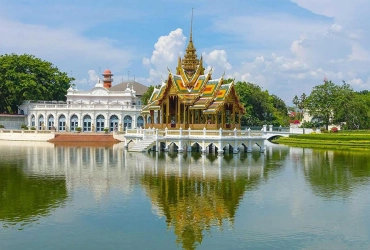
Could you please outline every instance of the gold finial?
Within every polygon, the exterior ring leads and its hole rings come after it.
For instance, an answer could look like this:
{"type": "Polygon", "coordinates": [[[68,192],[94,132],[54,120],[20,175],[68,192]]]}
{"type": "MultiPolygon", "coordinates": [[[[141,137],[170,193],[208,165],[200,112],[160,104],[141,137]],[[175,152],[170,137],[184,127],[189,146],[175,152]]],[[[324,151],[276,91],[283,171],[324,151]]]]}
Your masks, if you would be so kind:
{"type": "Polygon", "coordinates": [[[185,53],[184,58],[181,63],[182,63],[182,67],[186,73],[188,77],[192,77],[194,74],[196,70],[199,65],[199,61],[196,54],[196,50],[193,44],[192,33],[193,13],[193,7],[192,10],[191,24],[190,31],[190,37],[188,45],[185,53]]]}
{"type": "Polygon", "coordinates": [[[194,8],[192,8],[191,24],[190,31],[190,40],[188,41],[192,41],[192,31],[193,17],[193,12],[194,8]]]}

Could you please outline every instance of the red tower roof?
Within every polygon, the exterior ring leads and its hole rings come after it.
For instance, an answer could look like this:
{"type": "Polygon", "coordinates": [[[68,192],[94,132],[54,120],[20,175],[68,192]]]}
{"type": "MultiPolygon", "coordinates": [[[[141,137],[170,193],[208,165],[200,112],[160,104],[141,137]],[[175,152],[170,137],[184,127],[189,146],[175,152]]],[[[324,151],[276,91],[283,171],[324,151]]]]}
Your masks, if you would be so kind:
{"type": "Polygon", "coordinates": [[[103,72],[103,75],[108,75],[112,74],[111,70],[107,69],[103,72]]]}

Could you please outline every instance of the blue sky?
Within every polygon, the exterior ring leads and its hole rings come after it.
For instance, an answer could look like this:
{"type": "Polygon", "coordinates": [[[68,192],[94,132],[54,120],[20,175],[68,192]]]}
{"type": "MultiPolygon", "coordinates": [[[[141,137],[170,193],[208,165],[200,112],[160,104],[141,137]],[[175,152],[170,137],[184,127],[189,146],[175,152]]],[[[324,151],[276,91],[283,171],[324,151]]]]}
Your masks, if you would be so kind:
{"type": "Polygon", "coordinates": [[[95,85],[97,79],[107,67],[114,73],[114,84],[135,76],[136,80],[146,85],[159,84],[161,78],[166,78],[169,69],[175,71],[178,55],[183,55],[189,36],[190,29],[191,9],[194,8],[193,37],[198,56],[203,55],[207,70],[213,68],[213,78],[220,78],[225,71],[225,76],[239,80],[252,82],[280,97],[290,105],[294,95],[309,94],[314,86],[321,84],[325,77],[340,85],[344,79],[356,90],[370,89],[370,27],[367,16],[370,10],[370,0],[231,0],[225,1],[175,0],[135,0],[117,1],[27,0],[0,0],[0,54],[20,53],[27,53],[51,62],[61,70],[67,72],[75,78],[78,89],[89,89],[95,85]]]}

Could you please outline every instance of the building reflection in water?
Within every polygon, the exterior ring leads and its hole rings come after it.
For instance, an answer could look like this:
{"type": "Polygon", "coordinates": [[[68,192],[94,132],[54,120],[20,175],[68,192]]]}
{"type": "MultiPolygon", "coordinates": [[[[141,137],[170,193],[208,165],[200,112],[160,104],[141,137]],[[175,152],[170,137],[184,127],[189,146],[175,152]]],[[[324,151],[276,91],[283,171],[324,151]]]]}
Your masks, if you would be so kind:
{"type": "MultiPolygon", "coordinates": [[[[265,168],[265,155],[260,153],[244,154],[226,154],[222,156],[193,154],[154,153],[146,154],[126,152],[123,144],[117,144],[112,147],[64,146],[59,146],[49,143],[8,143],[5,145],[0,144],[1,149],[6,149],[4,154],[11,158],[16,153],[18,161],[22,161],[22,174],[30,178],[52,179],[55,185],[64,186],[64,194],[57,197],[61,200],[67,199],[67,194],[79,188],[84,188],[92,191],[97,202],[108,194],[111,189],[119,189],[127,196],[131,195],[134,187],[140,185],[151,200],[153,212],[158,216],[164,216],[168,227],[173,230],[177,238],[177,242],[187,249],[192,249],[202,242],[203,235],[213,227],[222,229],[226,225],[232,227],[238,206],[246,191],[255,189],[268,175],[265,168]],[[62,185],[56,181],[63,181],[62,185]]],[[[37,192],[35,189],[28,192],[37,192]]],[[[49,203],[56,204],[55,200],[49,203]]]]}

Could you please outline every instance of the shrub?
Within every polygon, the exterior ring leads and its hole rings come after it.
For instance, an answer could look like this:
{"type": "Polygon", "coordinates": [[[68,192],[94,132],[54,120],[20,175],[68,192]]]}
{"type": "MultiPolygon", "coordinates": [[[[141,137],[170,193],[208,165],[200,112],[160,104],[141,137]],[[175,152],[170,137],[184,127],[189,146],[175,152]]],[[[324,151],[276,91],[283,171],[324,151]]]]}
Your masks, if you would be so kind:
{"type": "Polygon", "coordinates": [[[318,129],[316,127],[312,127],[312,131],[316,132],[315,131],[318,129]]]}
{"type": "Polygon", "coordinates": [[[109,127],[108,129],[107,127],[102,130],[107,133],[109,131],[109,127]]]}
{"type": "Polygon", "coordinates": [[[33,125],[30,129],[32,130],[36,130],[36,129],[33,125]]]}
{"type": "Polygon", "coordinates": [[[338,132],[338,128],[336,127],[332,127],[331,130],[332,133],[337,133],[338,132]]]}
{"type": "Polygon", "coordinates": [[[28,127],[24,124],[22,124],[21,127],[21,129],[28,130],[28,127]]]}
{"type": "Polygon", "coordinates": [[[5,126],[1,124],[0,123],[0,128],[5,128],[5,126]]]}
{"type": "Polygon", "coordinates": [[[76,127],[75,130],[77,132],[81,132],[82,128],[80,127],[76,127]]]}

